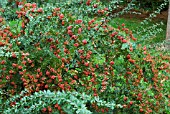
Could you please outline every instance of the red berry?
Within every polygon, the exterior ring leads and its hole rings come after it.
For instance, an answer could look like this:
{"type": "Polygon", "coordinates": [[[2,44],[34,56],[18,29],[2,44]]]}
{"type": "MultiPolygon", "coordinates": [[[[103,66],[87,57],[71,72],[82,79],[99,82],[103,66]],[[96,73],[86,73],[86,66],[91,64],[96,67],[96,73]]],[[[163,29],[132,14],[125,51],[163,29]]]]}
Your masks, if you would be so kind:
{"type": "Polygon", "coordinates": [[[79,49],[78,51],[81,55],[84,51],[82,49],[79,49]]]}
{"type": "Polygon", "coordinates": [[[124,27],[125,25],[123,22],[122,26],[124,27]]]}
{"type": "Polygon", "coordinates": [[[129,98],[126,97],[124,97],[124,101],[125,101],[129,98]]]}
{"type": "Polygon", "coordinates": [[[131,75],[132,75],[132,72],[126,72],[126,74],[131,75]]]}
{"type": "Polygon", "coordinates": [[[123,38],[122,43],[126,43],[128,41],[124,39],[123,38]]]}
{"type": "Polygon", "coordinates": [[[139,92],[138,97],[141,97],[143,95],[140,93],[139,92]]]}
{"type": "Polygon", "coordinates": [[[36,78],[40,78],[40,75],[38,74],[37,73],[36,78]]]}
{"type": "Polygon", "coordinates": [[[105,11],[108,11],[108,8],[104,8],[105,11]]]}
{"type": "Polygon", "coordinates": [[[62,23],[63,27],[65,23],[63,20],[62,23]]]}
{"type": "Polygon", "coordinates": [[[132,36],[132,40],[135,41],[138,39],[133,37],[132,36]]]}
{"type": "Polygon", "coordinates": [[[70,42],[66,41],[65,40],[64,45],[68,45],[69,43],[70,42]]]}
{"type": "Polygon", "coordinates": [[[147,50],[146,46],[142,49],[145,51],[147,50]]]}
{"type": "Polygon", "coordinates": [[[3,60],[1,61],[1,65],[3,65],[7,62],[4,60],[3,60]]]}
{"type": "Polygon", "coordinates": [[[103,113],[106,111],[102,108],[101,111],[103,113]]]}
{"type": "Polygon", "coordinates": [[[135,63],[135,60],[131,59],[128,59],[129,62],[133,64],[135,63]]]}
{"type": "Polygon", "coordinates": [[[130,101],[129,104],[132,105],[133,103],[133,101],[130,101]]]}
{"type": "Polygon", "coordinates": [[[112,61],[111,60],[110,65],[114,65],[114,61],[112,61]]]}
{"type": "Polygon", "coordinates": [[[14,53],[12,53],[12,58],[16,58],[16,54],[14,53]]]}
{"type": "Polygon", "coordinates": [[[38,79],[34,79],[34,83],[37,83],[38,81],[38,79]]]}
{"type": "Polygon", "coordinates": [[[125,104],[124,103],[123,108],[127,108],[127,105],[125,104]]]}
{"type": "Polygon", "coordinates": [[[37,11],[37,12],[42,13],[43,11],[42,7],[41,9],[40,7],[37,11]]]}
{"type": "Polygon", "coordinates": [[[76,79],[78,79],[78,76],[76,75],[73,77],[76,79]]]}
{"type": "Polygon", "coordinates": [[[34,8],[36,8],[37,4],[36,6],[36,3],[33,3],[32,6],[34,8]]]}
{"type": "Polygon", "coordinates": [[[97,8],[97,4],[94,4],[93,7],[96,8],[97,8]]]}
{"type": "Polygon", "coordinates": [[[59,79],[59,82],[62,82],[62,79],[59,79]]]}
{"type": "Polygon", "coordinates": [[[132,53],[133,49],[133,48],[131,47],[129,48],[132,53]]]}
{"type": "Polygon", "coordinates": [[[60,11],[60,8],[55,8],[55,11],[60,11]]]}
{"type": "Polygon", "coordinates": [[[56,108],[59,106],[57,103],[53,106],[56,108]]]}
{"type": "Polygon", "coordinates": [[[0,42],[0,46],[4,46],[5,44],[6,43],[0,42]]]}
{"type": "Polygon", "coordinates": [[[79,24],[83,22],[81,19],[79,19],[74,22],[77,24],[79,24]]]}
{"type": "Polygon", "coordinates": [[[99,65],[98,64],[94,65],[97,67],[95,68],[99,68],[99,65]]]}
{"type": "Polygon", "coordinates": [[[57,45],[59,42],[57,39],[56,41],[55,41],[57,45]]]}
{"type": "Polygon", "coordinates": [[[46,112],[46,110],[48,109],[44,108],[43,107],[42,112],[46,112]]]}
{"type": "Polygon", "coordinates": [[[93,51],[88,51],[88,55],[89,53],[91,56],[92,52],[93,51]]]}
{"type": "Polygon", "coordinates": [[[51,112],[52,112],[52,108],[50,107],[48,107],[48,111],[51,112]]]}
{"type": "Polygon", "coordinates": [[[145,111],[141,108],[140,111],[141,112],[145,111]]]}
{"type": "Polygon", "coordinates": [[[131,57],[129,53],[126,57],[128,59],[132,58],[131,57]]]}
{"type": "Polygon", "coordinates": [[[87,44],[87,40],[85,39],[82,41],[84,45],[87,44]]]}
{"type": "Polygon", "coordinates": [[[70,30],[71,30],[72,26],[68,26],[67,29],[70,30]]]}
{"type": "Polygon", "coordinates": [[[6,79],[9,80],[11,78],[8,76],[6,76],[6,79]]]}
{"type": "Polygon", "coordinates": [[[104,10],[101,10],[101,13],[104,14],[104,10]]]}
{"type": "Polygon", "coordinates": [[[60,112],[61,108],[61,107],[59,106],[57,107],[60,112]]]}
{"type": "Polygon", "coordinates": [[[89,66],[89,63],[87,62],[83,64],[87,67],[89,66]]]}
{"type": "Polygon", "coordinates": [[[38,67],[37,72],[40,72],[42,70],[39,68],[38,67]]]}
{"type": "Polygon", "coordinates": [[[90,57],[90,54],[87,54],[86,59],[90,59],[91,55],[90,57]]]}
{"type": "Polygon", "coordinates": [[[63,14],[60,14],[59,17],[61,20],[65,17],[64,16],[63,14]]]}
{"type": "Polygon", "coordinates": [[[65,62],[67,60],[65,58],[61,58],[62,62],[65,62]]]}
{"type": "Polygon", "coordinates": [[[86,6],[87,4],[89,6],[91,2],[91,0],[89,0],[86,2],[86,6]]]}
{"type": "Polygon", "coordinates": [[[78,34],[81,34],[82,30],[82,28],[79,28],[78,30],[78,34]]]}
{"type": "Polygon", "coordinates": [[[21,70],[22,68],[22,66],[18,66],[18,69],[21,70]]]}
{"type": "Polygon", "coordinates": [[[49,77],[50,73],[49,71],[48,71],[46,71],[46,75],[48,75],[49,77]]]}
{"type": "Polygon", "coordinates": [[[47,83],[45,86],[46,90],[48,87],[47,83]]]}
{"type": "Polygon", "coordinates": [[[52,74],[51,79],[55,79],[57,77],[53,75],[52,74]]]}
{"type": "Polygon", "coordinates": [[[16,102],[12,102],[11,101],[10,106],[15,106],[16,104],[16,102]]]}
{"type": "Polygon", "coordinates": [[[27,61],[22,61],[22,65],[23,63],[25,66],[26,62],[27,61]]]}
{"type": "Polygon", "coordinates": [[[77,47],[80,45],[77,43],[75,43],[74,46],[77,47]]]}

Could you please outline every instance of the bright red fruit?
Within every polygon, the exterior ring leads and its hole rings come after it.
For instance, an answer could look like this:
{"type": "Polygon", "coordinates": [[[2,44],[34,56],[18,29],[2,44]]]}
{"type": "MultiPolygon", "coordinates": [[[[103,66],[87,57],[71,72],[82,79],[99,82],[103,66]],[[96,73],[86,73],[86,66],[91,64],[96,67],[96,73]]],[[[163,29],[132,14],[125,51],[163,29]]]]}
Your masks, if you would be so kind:
{"type": "Polygon", "coordinates": [[[96,8],[98,7],[97,4],[94,4],[93,7],[96,8]]]}
{"type": "Polygon", "coordinates": [[[16,58],[16,54],[14,53],[12,53],[12,58],[16,58]]]}
{"type": "Polygon", "coordinates": [[[18,69],[21,70],[22,68],[22,66],[18,66],[18,69]]]}
{"type": "Polygon", "coordinates": [[[77,47],[80,45],[77,43],[75,43],[74,46],[77,47]]]}
{"type": "Polygon", "coordinates": [[[6,43],[0,42],[0,46],[4,46],[5,44],[6,43]]]}
{"type": "Polygon", "coordinates": [[[68,26],[67,29],[70,30],[72,29],[72,26],[68,26]]]}
{"type": "Polygon", "coordinates": [[[44,108],[43,107],[42,112],[46,112],[46,110],[48,109],[44,108]]]}
{"type": "Polygon", "coordinates": [[[52,112],[52,108],[50,107],[48,107],[48,111],[51,112],[52,112]]]}
{"type": "Polygon", "coordinates": [[[81,55],[84,51],[82,49],[79,49],[78,51],[81,55]]]}
{"type": "Polygon", "coordinates": [[[125,104],[124,103],[123,108],[127,108],[127,105],[125,104]]]}
{"type": "Polygon", "coordinates": [[[57,107],[60,112],[61,108],[61,107],[59,106],[57,107]]]}
{"type": "Polygon", "coordinates": [[[122,26],[124,27],[125,25],[123,22],[122,26]]]}
{"type": "Polygon", "coordinates": [[[83,22],[81,19],[79,19],[74,22],[77,24],[79,24],[83,22]]]}
{"type": "Polygon", "coordinates": [[[52,74],[51,79],[55,79],[57,77],[53,75],[52,74]]]}
{"type": "Polygon", "coordinates": [[[85,39],[82,41],[84,45],[87,44],[87,40],[85,39]]]}
{"type": "Polygon", "coordinates": [[[124,101],[125,101],[129,98],[126,97],[124,97],[124,101]]]}
{"type": "Polygon", "coordinates": [[[65,17],[64,16],[63,14],[60,14],[59,17],[61,20],[65,17]]]}
{"type": "Polygon", "coordinates": [[[94,65],[97,67],[95,68],[99,68],[99,65],[98,64],[94,65]]]}
{"type": "Polygon", "coordinates": [[[126,57],[128,59],[132,58],[131,57],[129,53],[126,57]]]}
{"type": "Polygon", "coordinates": [[[37,12],[42,13],[43,11],[42,7],[41,9],[40,7],[37,11],[37,12]]]}
{"type": "Polygon", "coordinates": [[[57,103],[53,106],[56,108],[59,106],[57,103]]]}
{"type": "Polygon", "coordinates": [[[129,104],[132,105],[133,103],[133,101],[130,101],[129,104]]]}
{"type": "Polygon", "coordinates": [[[82,28],[79,28],[78,30],[78,34],[81,34],[82,30],[82,28]]]}
{"type": "Polygon", "coordinates": [[[104,8],[105,12],[106,11],[110,10],[108,8],[104,8]]]}
{"type": "Polygon", "coordinates": [[[127,41],[128,40],[124,39],[123,38],[122,43],[126,43],[127,41]]]}
{"type": "Polygon", "coordinates": [[[139,92],[138,97],[142,97],[142,94],[140,93],[139,92]]]}
{"type": "Polygon", "coordinates": [[[129,48],[132,53],[133,49],[133,48],[131,47],[129,48]]]}
{"type": "Polygon", "coordinates": [[[38,67],[37,72],[40,72],[42,70],[39,68],[38,67]]]}
{"type": "Polygon", "coordinates": [[[141,112],[145,111],[141,108],[140,111],[141,112]]]}
{"type": "Polygon", "coordinates": [[[45,86],[46,90],[48,87],[47,83],[45,86]]]}
{"type": "Polygon", "coordinates": [[[89,0],[86,2],[86,6],[87,4],[88,6],[91,4],[91,0],[89,0]]]}
{"type": "Polygon", "coordinates": [[[110,65],[114,65],[114,61],[112,61],[111,60],[110,65]]]}
{"type": "Polygon", "coordinates": [[[2,60],[1,63],[1,65],[4,65],[5,64],[5,60],[2,60]]]}
{"type": "Polygon", "coordinates": [[[36,3],[33,3],[32,6],[34,8],[36,8],[37,4],[36,6],[36,3]]]}
{"type": "Polygon", "coordinates": [[[142,49],[145,51],[147,50],[146,46],[142,49]]]}
{"type": "Polygon", "coordinates": [[[83,64],[87,67],[89,66],[89,63],[87,62],[83,64]]]}
{"type": "Polygon", "coordinates": [[[46,75],[50,75],[50,72],[48,71],[46,71],[46,75]]]}

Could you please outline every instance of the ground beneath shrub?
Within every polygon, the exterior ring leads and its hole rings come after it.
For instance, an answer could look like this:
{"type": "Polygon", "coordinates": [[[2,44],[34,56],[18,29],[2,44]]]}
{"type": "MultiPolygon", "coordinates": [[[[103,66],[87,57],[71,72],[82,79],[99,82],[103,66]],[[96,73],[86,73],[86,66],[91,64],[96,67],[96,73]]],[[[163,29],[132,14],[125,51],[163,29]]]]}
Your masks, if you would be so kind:
{"type": "MultiPolygon", "coordinates": [[[[121,16],[121,17],[128,18],[135,18],[143,20],[144,19],[149,17],[149,16],[152,12],[141,11],[135,10],[131,10],[130,13],[127,13],[121,16]]],[[[168,15],[168,10],[164,10],[166,11],[161,11],[161,13],[156,15],[158,16],[153,19],[155,20],[162,20],[167,21],[168,15]]],[[[120,9],[112,12],[114,13],[118,12],[122,10],[122,8],[120,9]]]]}

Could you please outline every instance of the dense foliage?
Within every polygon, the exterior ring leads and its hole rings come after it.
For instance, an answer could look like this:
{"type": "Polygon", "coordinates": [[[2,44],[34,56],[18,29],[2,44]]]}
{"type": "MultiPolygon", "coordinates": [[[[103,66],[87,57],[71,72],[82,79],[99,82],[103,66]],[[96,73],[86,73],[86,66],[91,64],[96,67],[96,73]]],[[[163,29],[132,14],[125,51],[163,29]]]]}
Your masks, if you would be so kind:
{"type": "Polygon", "coordinates": [[[170,77],[170,56],[150,49],[146,46],[136,43],[137,39],[129,29],[123,24],[115,28],[108,24],[112,16],[111,12],[119,2],[112,1],[107,7],[98,0],[94,1],[88,0],[80,0],[78,1],[52,5],[48,3],[46,6],[38,7],[36,3],[25,3],[16,13],[18,18],[17,20],[17,28],[12,30],[6,21],[5,17],[0,17],[0,80],[1,98],[0,100],[2,113],[29,113],[33,111],[36,113],[70,113],[82,113],[86,114],[98,112],[119,113],[117,112],[138,113],[169,113],[170,107],[169,79],[170,77]],[[25,90],[27,91],[21,94],[25,90]]]}

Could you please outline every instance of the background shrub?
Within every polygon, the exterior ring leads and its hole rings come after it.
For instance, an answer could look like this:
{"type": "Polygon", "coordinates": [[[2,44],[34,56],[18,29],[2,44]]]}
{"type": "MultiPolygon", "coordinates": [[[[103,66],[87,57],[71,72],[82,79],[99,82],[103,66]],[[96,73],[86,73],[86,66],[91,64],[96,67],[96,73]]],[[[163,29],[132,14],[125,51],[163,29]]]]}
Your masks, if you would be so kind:
{"type": "MultiPolygon", "coordinates": [[[[0,75],[0,88],[5,93],[1,93],[1,98],[2,106],[5,112],[16,110],[18,112],[26,110],[30,111],[42,100],[44,103],[47,99],[43,99],[35,97],[42,94],[53,96],[48,99],[51,100],[60,91],[67,91],[66,95],[80,98],[82,93],[86,94],[93,105],[88,104],[87,100],[83,99],[81,104],[86,110],[83,111],[104,112],[108,111],[116,113],[120,112],[135,113],[143,112],[150,113],[161,113],[168,112],[169,108],[169,92],[167,88],[169,81],[170,72],[169,55],[162,54],[153,52],[153,50],[149,51],[148,46],[143,46],[137,43],[132,31],[127,28],[125,24],[120,25],[116,28],[114,28],[108,24],[111,17],[109,17],[113,7],[107,7],[100,2],[87,0],[88,1],[77,1],[54,5],[48,4],[45,6],[39,7],[34,3],[27,3],[19,10],[16,13],[18,17],[20,29],[13,32],[7,22],[5,25],[5,19],[1,17],[1,28],[0,35],[1,40],[0,75]],[[98,97],[105,103],[113,101],[115,105],[114,109],[108,106],[98,105],[98,101],[92,100],[98,97]],[[23,104],[17,99],[10,100],[6,105],[6,100],[19,93],[18,99],[25,100],[25,104],[23,104]],[[28,92],[22,96],[20,96],[20,92],[26,89],[28,92]],[[77,92],[78,96],[71,94],[77,92]],[[34,101],[29,101],[30,97],[34,101]],[[47,92],[43,94],[41,91],[47,92]]],[[[48,106],[54,108],[55,107],[51,101],[47,102],[45,106],[38,106],[39,108],[35,109],[35,112],[42,112],[41,108],[46,112],[48,106]]],[[[62,103],[60,107],[64,108],[66,104],[62,103]]],[[[77,112],[77,106],[73,113],[77,112]]],[[[117,4],[116,2],[112,2],[112,5],[117,4]]],[[[71,102],[67,108],[71,107],[71,102]]],[[[65,99],[68,103],[69,98],[65,99]]]]}

